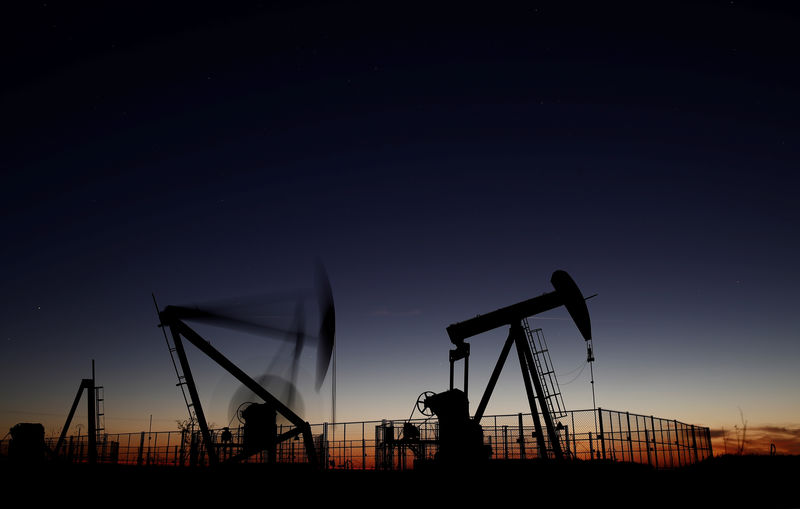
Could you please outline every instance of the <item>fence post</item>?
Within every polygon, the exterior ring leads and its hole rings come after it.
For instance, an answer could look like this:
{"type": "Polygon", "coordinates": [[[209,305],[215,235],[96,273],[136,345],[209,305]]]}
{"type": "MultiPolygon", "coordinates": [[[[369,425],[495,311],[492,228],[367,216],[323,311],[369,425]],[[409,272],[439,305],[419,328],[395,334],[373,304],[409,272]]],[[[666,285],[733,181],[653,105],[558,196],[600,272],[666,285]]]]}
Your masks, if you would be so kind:
{"type": "Polygon", "coordinates": [[[570,414],[571,422],[573,432],[572,436],[573,444],[572,450],[573,448],[573,457],[574,459],[578,459],[578,451],[576,443],[576,428],[574,422],[574,416],[575,412],[571,410],[570,414]]]}
{"type": "Polygon", "coordinates": [[[323,425],[323,431],[321,439],[321,459],[323,463],[323,470],[328,470],[328,462],[329,452],[327,446],[328,428],[328,424],[326,421],[323,425]]]}
{"type": "Polygon", "coordinates": [[[691,463],[691,459],[689,454],[689,450],[688,429],[685,424],[681,423],[681,439],[683,443],[681,444],[683,460],[684,465],[691,463]]]}
{"type": "Polygon", "coordinates": [[[163,464],[169,464],[169,449],[171,436],[172,432],[171,431],[167,431],[167,440],[165,448],[165,452],[163,460],[163,464]]]}
{"type": "Polygon", "coordinates": [[[604,437],[603,424],[602,413],[602,409],[598,407],[599,433],[598,439],[599,439],[601,445],[602,459],[606,459],[605,441],[604,437]]]}
{"type": "Polygon", "coordinates": [[[626,412],[627,435],[627,439],[629,447],[629,452],[630,460],[633,464],[634,460],[633,446],[632,437],[632,433],[630,423],[630,413],[626,412]]]}
{"type": "MultiPolygon", "coordinates": [[[[497,420],[497,416],[494,416],[493,420],[494,424],[494,428],[493,428],[495,447],[497,447],[498,441],[499,440],[498,433],[497,420]]],[[[496,451],[492,451],[492,457],[496,459],[499,458],[499,453],[496,451]]]]}
{"type": "Polygon", "coordinates": [[[507,425],[503,425],[503,433],[504,455],[504,459],[508,460],[508,427],[507,425]]]}
{"type": "Polygon", "coordinates": [[[653,451],[655,463],[655,467],[657,470],[659,466],[658,463],[658,455],[655,425],[654,418],[651,414],[651,425],[653,436],[653,451]]]}
{"type": "MultiPolygon", "coordinates": [[[[613,416],[609,410],[609,428],[610,426],[609,432],[610,438],[609,442],[610,448],[610,454],[612,461],[616,461],[616,452],[614,439],[613,416]]],[[[603,437],[603,444],[605,444],[605,437],[603,437]]]]}
{"type": "MultiPolygon", "coordinates": [[[[672,444],[670,441],[669,429],[668,424],[669,421],[667,421],[667,439],[666,443],[669,445],[670,453],[670,467],[674,467],[674,463],[675,463],[674,459],[674,455],[672,452],[672,444]]],[[[663,423],[662,421],[662,425],[663,427],[663,423]]]]}
{"type": "Polygon", "coordinates": [[[137,460],[137,465],[141,465],[143,461],[143,457],[144,441],[145,432],[141,432],[140,439],[140,443],[138,451],[137,460]]]}
{"type": "Polygon", "coordinates": [[[518,413],[518,436],[519,434],[518,440],[520,448],[520,459],[526,459],[525,444],[525,438],[523,426],[523,420],[522,413],[518,413]]]}

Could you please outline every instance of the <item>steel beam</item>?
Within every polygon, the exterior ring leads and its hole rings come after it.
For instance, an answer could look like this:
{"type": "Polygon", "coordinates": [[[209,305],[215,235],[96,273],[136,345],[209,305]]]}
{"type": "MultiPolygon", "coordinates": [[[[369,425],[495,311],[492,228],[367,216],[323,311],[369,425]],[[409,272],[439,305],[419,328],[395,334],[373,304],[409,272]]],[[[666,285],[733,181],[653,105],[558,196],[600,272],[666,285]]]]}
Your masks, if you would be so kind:
{"type": "Polygon", "coordinates": [[[510,332],[499,357],[496,365],[490,377],[489,381],[473,418],[475,422],[480,423],[489,401],[505,363],[511,348],[514,343],[514,338],[510,332]]]}
{"type": "Polygon", "coordinates": [[[590,320],[584,297],[573,280],[565,271],[557,270],[552,274],[550,282],[556,290],[497,310],[484,315],[479,315],[471,319],[453,324],[446,328],[452,343],[458,345],[462,344],[465,339],[505,325],[512,325],[519,320],[562,306],[566,307],[570,315],[586,341],[591,340],[591,327],[590,320]]]}
{"type": "Polygon", "coordinates": [[[550,413],[538,371],[535,364],[531,350],[521,325],[518,330],[521,335],[522,351],[531,374],[531,378],[537,395],[542,415],[555,457],[559,460],[563,459],[559,438],[554,426],[551,414],[550,413]]]}
{"type": "Polygon", "coordinates": [[[67,432],[73,418],[83,392],[90,380],[88,379],[82,379],[82,380],[72,405],[65,423],[63,427],[55,448],[53,452],[53,457],[57,456],[66,437],[67,432]]]}
{"type": "Polygon", "coordinates": [[[446,329],[452,343],[458,345],[468,338],[505,325],[510,325],[523,318],[554,309],[564,304],[563,300],[558,293],[554,291],[522,302],[517,303],[465,321],[452,324],[446,329]]]}
{"type": "Polygon", "coordinates": [[[96,436],[97,432],[96,409],[96,395],[94,378],[82,380],[82,386],[85,384],[87,398],[88,442],[88,460],[89,464],[96,464],[97,459],[96,436]]]}
{"type": "Polygon", "coordinates": [[[536,405],[536,400],[532,386],[530,370],[528,367],[526,358],[523,351],[523,345],[526,345],[524,335],[521,324],[512,325],[512,329],[510,335],[514,337],[514,341],[516,346],[522,375],[528,401],[535,429],[534,431],[540,453],[540,457],[547,460],[547,449],[536,405]]]}
{"type": "Polygon", "coordinates": [[[209,458],[209,462],[213,465],[218,464],[219,460],[210,432],[199,397],[188,360],[180,336],[180,326],[178,325],[183,323],[179,321],[176,323],[167,323],[171,331],[176,352],[178,355],[185,382],[188,388],[194,411],[198,421],[209,458]]]}

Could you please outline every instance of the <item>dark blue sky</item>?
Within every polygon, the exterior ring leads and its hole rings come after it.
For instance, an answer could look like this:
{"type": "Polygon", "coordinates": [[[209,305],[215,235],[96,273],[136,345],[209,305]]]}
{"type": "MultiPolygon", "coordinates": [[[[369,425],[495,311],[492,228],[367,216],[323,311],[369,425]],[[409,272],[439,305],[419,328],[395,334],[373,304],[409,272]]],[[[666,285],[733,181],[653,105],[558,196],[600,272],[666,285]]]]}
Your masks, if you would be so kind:
{"type": "MultiPolygon", "coordinates": [[[[144,2],[73,6],[51,2],[4,8],[2,110],[2,362],[0,416],[4,427],[25,419],[60,423],[92,357],[97,359],[99,380],[106,386],[108,427],[121,431],[142,430],[150,413],[166,428],[185,414],[149,296],[154,291],[162,306],[311,286],[316,256],[328,267],[338,311],[338,415],[346,419],[403,418],[421,391],[447,388],[447,325],[550,290],[549,277],[556,268],[569,271],[586,294],[599,293],[589,304],[595,335],[599,404],[713,426],[737,424],[741,407],[753,423],[789,425],[800,422],[797,398],[798,217],[798,13],[741,2],[672,3],[650,8],[557,2],[470,10],[399,3],[388,5],[247,4],[226,10],[190,4],[165,7],[144,2]]],[[[538,322],[549,338],[558,373],[581,365],[583,343],[564,312],[554,311],[538,322]]],[[[263,371],[276,344],[215,332],[215,343],[255,375],[263,371]]],[[[211,407],[223,409],[236,385],[197,357],[200,390],[211,407]]],[[[473,342],[473,390],[481,390],[500,349],[502,332],[473,342]]],[[[511,369],[488,412],[525,411],[523,389],[511,369]]],[[[591,406],[587,380],[564,389],[568,407],[591,406]]],[[[311,421],[329,418],[323,401],[309,411],[311,421]]],[[[222,425],[224,410],[213,411],[212,419],[222,425]]]]}

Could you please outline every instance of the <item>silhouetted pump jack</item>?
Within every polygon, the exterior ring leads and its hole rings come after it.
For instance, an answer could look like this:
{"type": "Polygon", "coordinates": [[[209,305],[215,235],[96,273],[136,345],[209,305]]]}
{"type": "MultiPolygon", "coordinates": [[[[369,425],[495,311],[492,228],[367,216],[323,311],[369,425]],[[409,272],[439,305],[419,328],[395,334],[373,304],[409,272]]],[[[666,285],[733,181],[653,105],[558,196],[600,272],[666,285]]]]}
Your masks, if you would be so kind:
{"type": "Polygon", "coordinates": [[[184,338],[214,361],[262,399],[265,403],[250,405],[242,416],[247,424],[244,449],[241,455],[236,456],[231,460],[238,460],[265,448],[271,460],[275,459],[276,444],[302,434],[309,463],[316,466],[318,461],[309,424],[217,350],[206,340],[183,321],[189,319],[216,320],[229,326],[237,325],[237,321],[228,317],[221,317],[206,311],[175,306],[167,306],[164,310],[159,312],[160,326],[170,328],[174,349],[178,355],[183,374],[181,383],[186,384],[191,398],[191,404],[197,419],[211,464],[217,464],[219,459],[199,398],[197,390],[183,345],[182,338],[184,338]],[[275,434],[277,412],[294,425],[293,429],[279,436],[275,434]]]}
{"type": "MultiPolygon", "coordinates": [[[[252,403],[240,413],[240,418],[244,424],[244,435],[240,453],[228,458],[227,461],[238,461],[260,451],[266,451],[270,462],[277,461],[277,444],[302,435],[308,461],[312,466],[320,466],[311,432],[311,426],[289,407],[293,404],[293,392],[281,401],[217,350],[185,322],[191,320],[255,333],[288,338],[294,342],[294,355],[291,366],[292,380],[289,386],[293,391],[299,357],[306,339],[303,323],[303,310],[302,299],[297,302],[295,329],[288,330],[241,315],[242,311],[252,307],[253,301],[235,305],[211,305],[205,309],[169,306],[160,311],[153,295],[161,327],[171,355],[177,353],[178,363],[172,358],[181,390],[188,389],[189,397],[184,394],[191,421],[199,425],[210,463],[214,465],[220,461],[217,446],[231,448],[231,432],[225,427],[220,445],[213,442],[183,344],[184,339],[193,345],[233,376],[257,397],[262,399],[264,403],[252,403]],[[295,427],[278,435],[276,420],[279,413],[295,427]],[[169,329],[172,343],[167,335],[166,329],[169,329]]],[[[335,311],[331,287],[324,266],[320,263],[317,270],[316,295],[320,310],[320,330],[317,338],[317,367],[316,390],[320,388],[330,365],[335,339],[335,311]]]]}
{"type": "Polygon", "coordinates": [[[427,397],[423,403],[440,418],[440,455],[443,462],[450,458],[460,461],[469,460],[474,462],[483,460],[488,453],[483,447],[482,429],[480,423],[489,400],[512,346],[516,346],[526,392],[535,428],[534,432],[541,458],[548,458],[548,450],[539,416],[541,412],[553,456],[557,459],[563,458],[558,432],[553,423],[532,351],[527,341],[522,322],[526,318],[564,305],[586,341],[591,342],[591,324],[584,297],[571,277],[564,271],[558,270],[552,274],[551,283],[556,290],[447,327],[448,334],[455,347],[450,353],[450,390],[427,397]],[[469,345],[465,339],[502,326],[509,326],[509,334],[474,416],[469,419],[467,394],[469,345]],[[454,388],[454,362],[464,358],[464,392],[454,388]],[[538,399],[540,411],[535,407],[538,399]]]}
{"type": "Polygon", "coordinates": [[[97,421],[99,403],[98,390],[103,388],[96,385],[94,366],[94,359],[92,362],[92,378],[82,380],[71,408],[56,445],[52,453],[53,458],[57,458],[63,445],[71,423],[83,392],[86,391],[87,397],[88,432],[87,436],[88,446],[88,463],[95,464],[97,460],[97,450],[96,441],[99,428],[97,421]]]}

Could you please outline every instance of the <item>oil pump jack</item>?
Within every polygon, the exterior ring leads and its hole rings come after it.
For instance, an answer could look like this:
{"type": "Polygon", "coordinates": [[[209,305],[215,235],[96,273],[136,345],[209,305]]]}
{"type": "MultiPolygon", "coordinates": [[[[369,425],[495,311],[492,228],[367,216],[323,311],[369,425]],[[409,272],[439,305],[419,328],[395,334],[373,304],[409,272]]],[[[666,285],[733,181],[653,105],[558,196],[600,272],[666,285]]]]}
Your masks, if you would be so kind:
{"type": "Polygon", "coordinates": [[[489,448],[484,446],[482,429],[480,423],[498,379],[512,346],[516,347],[527,397],[534,424],[534,431],[541,458],[548,458],[548,450],[559,460],[563,458],[559,437],[546,401],[547,397],[523,325],[525,318],[565,305],[591,352],[591,325],[585,299],[576,284],[565,271],[558,270],[553,273],[550,281],[555,290],[538,296],[447,327],[447,332],[455,348],[449,351],[450,373],[450,390],[437,394],[425,393],[418,401],[418,407],[429,409],[438,416],[440,429],[438,459],[443,463],[454,465],[479,462],[489,458],[489,448]],[[470,345],[465,340],[471,337],[504,326],[509,326],[509,334],[473,418],[469,416],[467,393],[470,345]],[[464,392],[454,387],[454,363],[464,359],[464,392]],[[550,443],[549,450],[545,439],[540,414],[550,443]]]}
{"type": "Polygon", "coordinates": [[[55,447],[51,454],[54,459],[57,458],[63,445],[71,423],[84,390],[86,393],[88,428],[87,440],[88,442],[88,462],[94,465],[97,461],[97,433],[103,431],[101,423],[103,415],[102,408],[103,399],[102,394],[103,387],[97,386],[95,376],[95,363],[92,359],[92,378],[82,380],[73,403],[70,410],[55,447]]]}
{"type": "MultiPolygon", "coordinates": [[[[295,363],[305,338],[301,330],[289,331],[239,318],[213,310],[175,306],[168,306],[158,312],[160,323],[171,352],[176,353],[179,361],[175,366],[180,386],[188,388],[189,398],[186,403],[192,417],[199,426],[210,464],[217,465],[220,459],[204,414],[197,388],[185,351],[183,338],[218,364],[257,396],[262,399],[264,403],[253,403],[241,413],[244,423],[244,436],[240,454],[231,457],[227,461],[238,461],[258,452],[266,451],[269,462],[276,462],[276,444],[302,435],[308,461],[313,466],[319,466],[319,461],[314,445],[310,424],[227,358],[187,324],[186,320],[197,321],[269,335],[295,338],[295,363]],[[295,427],[278,435],[276,421],[278,413],[295,427]],[[170,330],[172,342],[167,338],[166,329],[170,330]]],[[[331,289],[326,273],[320,264],[317,276],[317,291],[320,308],[320,330],[317,340],[317,377],[316,386],[319,391],[331,360],[335,333],[335,314],[331,289]]]]}

